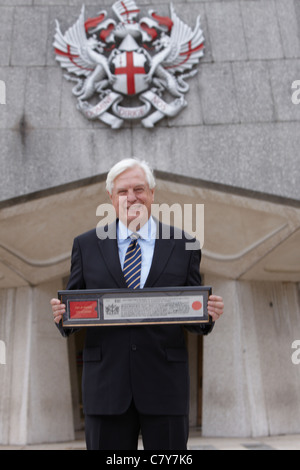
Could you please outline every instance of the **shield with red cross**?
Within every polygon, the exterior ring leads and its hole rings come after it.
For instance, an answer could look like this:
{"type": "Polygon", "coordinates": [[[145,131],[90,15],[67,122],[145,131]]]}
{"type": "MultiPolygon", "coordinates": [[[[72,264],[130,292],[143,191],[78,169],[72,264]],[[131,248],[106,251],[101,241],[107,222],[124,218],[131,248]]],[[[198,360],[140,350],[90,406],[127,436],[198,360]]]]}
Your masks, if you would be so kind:
{"type": "Polygon", "coordinates": [[[144,78],[146,78],[148,61],[144,54],[134,51],[124,51],[117,55],[113,58],[114,74],[116,79],[113,85],[114,90],[125,95],[134,96],[146,90],[149,86],[144,78]]]}

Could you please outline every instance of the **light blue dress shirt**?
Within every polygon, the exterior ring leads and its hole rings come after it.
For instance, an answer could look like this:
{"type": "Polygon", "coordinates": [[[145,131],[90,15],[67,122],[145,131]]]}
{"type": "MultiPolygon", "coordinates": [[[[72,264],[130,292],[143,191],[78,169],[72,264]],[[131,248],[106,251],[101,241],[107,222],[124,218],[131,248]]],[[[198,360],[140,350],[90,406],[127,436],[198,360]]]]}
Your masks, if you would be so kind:
{"type": "MultiPolygon", "coordinates": [[[[142,259],[140,288],[143,288],[149,273],[152,262],[153,256],[156,237],[157,227],[156,223],[152,217],[150,217],[147,223],[142,226],[140,230],[136,232],[139,236],[139,240],[138,242],[141,248],[142,259]]],[[[119,256],[122,269],[123,268],[126,252],[131,241],[130,236],[134,233],[130,230],[119,220],[117,227],[117,237],[119,256]]]]}

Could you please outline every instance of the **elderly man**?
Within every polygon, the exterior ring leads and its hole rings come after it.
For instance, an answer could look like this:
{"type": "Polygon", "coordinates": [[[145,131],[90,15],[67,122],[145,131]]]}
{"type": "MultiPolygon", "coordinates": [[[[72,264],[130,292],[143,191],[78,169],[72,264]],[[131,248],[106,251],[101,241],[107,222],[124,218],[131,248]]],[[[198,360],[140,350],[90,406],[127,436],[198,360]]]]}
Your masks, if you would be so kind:
{"type": "MultiPolygon", "coordinates": [[[[83,356],[83,400],[87,449],[112,450],[137,450],[138,437],[141,430],[144,450],[186,450],[188,436],[189,388],[188,358],[182,325],[174,325],[91,327],[86,329],[86,341],[83,356]]],[[[125,159],[114,166],[107,175],[107,190],[117,216],[114,226],[117,237],[98,239],[96,228],[74,239],[71,272],[67,289],[96,289],[191,286],[202,284],[199,270],[201,254],[199,249],[186,250],[187,239],[182,231],[182,237],[174,236],[174,228],[170,228],[170,238],[161,237],[162,225],[151,216],[151,206],[154,200],[155,182],[152,172],[146,163],[135,159],[125,159]],[[128,253],[138,259],[137,267],[128,275],[128,253]],[[131,238],[132,232],[138,233],[138,240],[131,238]]],[[[214,323],[224,311],[223,299],[213,294],[208,300],[208,311],[214,323]]],[[[71,332],[61,327],[61,320],[66,307],[55,298],[51,302],[55,322],[65,337],[71,332]]],[[[192,326],[194,333],[207,335],[215,323],[192,326]]]]}

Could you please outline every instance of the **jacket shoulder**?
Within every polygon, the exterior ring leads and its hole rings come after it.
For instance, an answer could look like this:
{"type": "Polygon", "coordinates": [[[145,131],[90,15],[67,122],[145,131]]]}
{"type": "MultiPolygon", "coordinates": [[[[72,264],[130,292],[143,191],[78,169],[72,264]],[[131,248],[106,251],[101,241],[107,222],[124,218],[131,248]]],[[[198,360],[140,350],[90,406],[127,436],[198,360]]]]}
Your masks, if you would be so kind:
{"type": "Polygon", "coordinates": [[[82,242],[89,241],[93,240],[97,238],[97,235],[96,228],[94,228],[75,237],[75,240],[78,240],[78,242],[82,242]]]}
{"type": "Polygon", "coordinates": [[[193,236],[188,233],[182,229],[174,226],[161,223],[159,223],[159,237],[163,239],[169,239],[167,238],[173,239],[179,243],[183,243],[185,247],[189,247],[188,250],[200,250],[200,242],[193,236]]]}
{"type": "Polygon", "coordinates": [[[77,236],[75,239],[79,244],[84,243],[88,243],[109,239],[115,240],[116,238],[116,223],[113,223],[108,225],[102,226],[98,225],[97,227],[77,236]]]}

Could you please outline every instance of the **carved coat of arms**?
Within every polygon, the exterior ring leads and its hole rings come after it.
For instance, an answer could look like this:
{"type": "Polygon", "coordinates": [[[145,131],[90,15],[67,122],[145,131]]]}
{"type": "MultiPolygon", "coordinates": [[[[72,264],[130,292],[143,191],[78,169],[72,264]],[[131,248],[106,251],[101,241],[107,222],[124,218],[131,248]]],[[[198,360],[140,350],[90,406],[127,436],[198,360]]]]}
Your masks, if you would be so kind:
{"type": "Polygon", "coordinates": [[[85,9],[83,5],[79,18],[63,35],[57,20],[56,31],[53,45],[57,60],[68,73],[64,77],[77,83],[72,91],[77,98],[77,108],[90,120],[98,119],[115,129],[120,128],[125,121],[140,121],[145,128],[152,128],[162,118],[176,116],[187,104],[184,97],[190,87],[185,81],[197,73],[196,66],[203,55],[204,39],[199,16],[193,30],[178,17],[172,5],[170,7],[170,16],[163,17],[150,10],[148,17],[139,18],[140,10],[133,0],[120,0],[113,4],[112,8],[117,20],[107,17],[106,11],[99,12],[96,17],[85,19],[85,9]]]}

